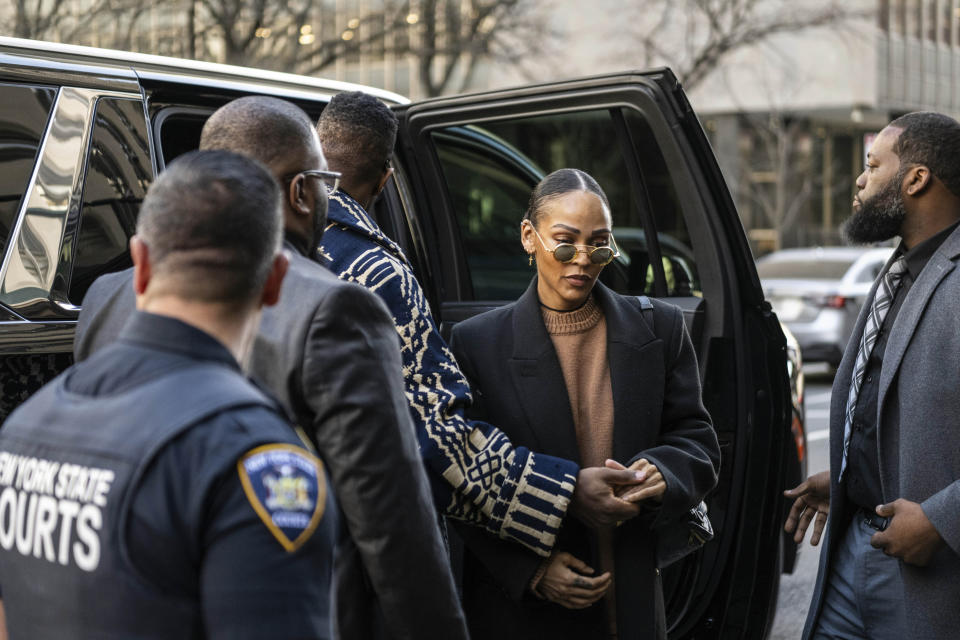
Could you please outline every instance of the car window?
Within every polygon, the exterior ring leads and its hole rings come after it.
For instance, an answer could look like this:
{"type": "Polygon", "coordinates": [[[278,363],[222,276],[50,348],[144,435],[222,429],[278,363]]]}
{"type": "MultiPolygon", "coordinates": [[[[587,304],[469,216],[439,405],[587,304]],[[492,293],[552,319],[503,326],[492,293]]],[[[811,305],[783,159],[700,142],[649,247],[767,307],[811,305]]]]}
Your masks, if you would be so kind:
{"type": "Polygon", "coordinates": [[[469,129],[456,127],[435,136],[438,156],[443,167],[453,207],[458,217],[464,253],[469,265],[475,297],[479,299],[506,300],[518,297],[530,281],[531,274],[519,243],[519,226],[532,189],[543,173],[511,148],[492,143],[495,139],[481,129],[469,129]]]}
{"type": "Polygon", "coordinates": [[[518,298],[533,275],[519,241],[519,226],[534,185],[547,173],[565,167],[578,167],[595,177],[608,196],[614,221],[614,236],[622,255],[602,273],[605,283],[626,294],[654,294],[656,277],[664,279],[667,296],[699,295],[699,278],[673,185],[658,147],[641,114],[630,111],[626,121],[633,143],[624,145],[615,119],[624,117],[619,109],[603,109],[485,122],[480,126],[447,127],[432,134],[457,222],[476,300],[508,300],[518,298]],[[653,253],[646,235],[647,226],[657,230],[662,267],[657,269],[648,257],[653,253]],[[644,184],[636,185],[631,182],[628,155],[636,151],[644,184]],[[642,219],[645,212],[654,211],[648,226],[642,219]]]}
{"type": "MultiPolygon", "coordinates": [[[[692,248],[692,242],[677,195],[675,185],[649,125],[639,112],[632,110],[624,110],[625,119],[630,129],[631,141],[639,161],[647,208],[651,214],[656,231],[667,296],[702,296],[700,281],[692,248]]],[[[616,238],[623,248],[630,252],[632,270],[639,274],[641,267],[633,266],[633,262],[648,263],[643,269],[643,293],[654,295],[653,279],[654,271],[646,253],[647,249],[640,241],[625,245],[628,239],[621,229],[616,238]]],[[[631,210],[632,215],[625,221],[618,222],[618,226],[630,228],[633,234],[640,233],[643,223],[636,210],[631,210]]],[[[628,288],[630,293],[639,294],[637,277],[632,278],[628,288]]]]}
{"type": "Polygon", "coordinates": [[[851,260],[828,260],[811,255],[809,258],[790,260],[760,260],[757,264],[758,275],[761,279],[770,278],[787,278],[825,280],[841,280],[855,261],[851,260]]]}
{"type": "Polygon", "coordinates": [[[83,192],[80,224],[69,294],[71,303],[79,304],[93,280],[103,273],[123,269],[130,265],[128,242],[134,232],[140,205],[152,178],[146,123],[141,101],[137,100],[101,98],[98,102],[89,151],[83,192]]]}
{"type": "Polygon", "coordinates": [[[164,109],[154,116],[155,137],[162,155],[163,166],[168,165],[178,156],[198,148],[203,126],[214,109],[210,108],[190,108],[175,107],[164,109]]]}
{"type": "Polygon", "coordinates": [[[2,88],[3,98],[0,102],[0,254],[6,246],[31,175],[46,123],[56,95],[55,89],[23,85],[3,84],[2,88]]]}

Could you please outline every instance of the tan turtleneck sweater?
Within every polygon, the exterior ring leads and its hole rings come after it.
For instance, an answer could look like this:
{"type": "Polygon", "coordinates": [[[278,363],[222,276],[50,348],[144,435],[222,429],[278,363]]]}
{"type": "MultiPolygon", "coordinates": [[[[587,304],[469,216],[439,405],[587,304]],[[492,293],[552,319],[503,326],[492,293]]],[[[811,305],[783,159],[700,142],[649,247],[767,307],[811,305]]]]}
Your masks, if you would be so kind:
{"type": "Polygon", "coordinates": [[[606,323],[601,309],[591,297],[580,309],[568,312],[559,312],[541,307],[545,325],[559,359],[570,402],[582,467],[602,466],[612,454],[613,428],[613,398],[607,354],[606,323]]]}
{"type": "MultiPolygon", "coordinates": [[[[581,308],[568,312],[560,312],[541,307],[544,322],[559,359],[570,402],[582,467],[603,466],[606,459],[613,455],[614,412],[612,387],[607,354],[606,322],[602,310],[592,296],[581,308]]],[[[613,530],[597,531],[599,560],[595,575],[614,570],[613,530]]],[[[609,638],[616,638],[616,619],[614,589],[612,584],[604,598],[609,638]]]]}

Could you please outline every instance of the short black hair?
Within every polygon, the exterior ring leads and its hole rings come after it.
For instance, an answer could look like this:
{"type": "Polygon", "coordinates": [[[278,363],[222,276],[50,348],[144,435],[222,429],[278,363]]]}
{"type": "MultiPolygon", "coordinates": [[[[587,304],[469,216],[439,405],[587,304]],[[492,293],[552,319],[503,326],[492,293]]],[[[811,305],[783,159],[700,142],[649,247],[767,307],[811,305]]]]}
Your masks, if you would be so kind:
{"type": "Polygon", "coordinates": [[[161,289],[186,299],[208,302],[244,303],[258,295],[264,284],[281,245],[282,227],[280,188],[275,179],[263,165],[253,159],[228,151],[193,151],[177,158],[152,184],[142,204],[136,232],[149,249],[152,271],[161,289]]]}
{"type": "Polygon", "coordinates": [[[300,107],[281,99],[264,96],[246,96],[227,103],[214,112],[206,122],[202,130],[199,148],[203,150],[226,150],[254,158],[269,166],[276,158],[289,154],[294,150],[305,149],[314,135],[313,124],[308,116],[300,107]]]}
{"type": "Polygon", "coordinates": [[[610,210],[609,202],[605,193],[593,177],[581,170],[573,168],[564,168],[550,173],[539,182],[532,193],[528,206],[523,219],[528,220],[536,227],[539,223],[539,219],[543,205],[550,200],[575,191],[585,191],[593,193],[599,197],[609,213],[610,210]]]}
{"type": "Polygon", "coordinates": [[[337,170],[351,174],[354,180],[366,182],[378,179],[384,172],[393,152],[399,123],[393,111],[377,98],[359,91],[336,94],[322,112],[317,127],[322,145],[328,156],[336,159],[338,163],[337,170]]]}
{"type": "Polygon", "coordinates": [[[888,127],[901,129],[900,134],[893,146],[893,150],[899,158],[901,165],[912,164],[923,164],[956,196],[960,197],[960,122],[946,115],[934,112],[913,112],[900,117],[891,122],[888,127]]]}

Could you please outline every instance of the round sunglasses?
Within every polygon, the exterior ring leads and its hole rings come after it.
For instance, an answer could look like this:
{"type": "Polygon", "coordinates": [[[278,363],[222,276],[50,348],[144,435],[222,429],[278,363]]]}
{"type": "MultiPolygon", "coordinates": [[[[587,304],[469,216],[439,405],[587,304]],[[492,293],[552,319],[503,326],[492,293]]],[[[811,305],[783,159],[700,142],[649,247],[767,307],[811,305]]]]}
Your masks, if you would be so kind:
{"type": "MultiPolygon", "coordinates": [[[[576,245],[563,242],[559,243],[552,249],[548,248],[539,233],[533,228],[534,232],[545,250],[551,253],[556,260],[562,263],[570,263],[574,261],[578,254],[582,252],[586,254],[591,263],[602,266],[607,264],[620,255],[619,251],[609,246],[596,246],[576,245]]],[[[611,233],[611,243],[615,242],[614,241],[611,233]]]]}

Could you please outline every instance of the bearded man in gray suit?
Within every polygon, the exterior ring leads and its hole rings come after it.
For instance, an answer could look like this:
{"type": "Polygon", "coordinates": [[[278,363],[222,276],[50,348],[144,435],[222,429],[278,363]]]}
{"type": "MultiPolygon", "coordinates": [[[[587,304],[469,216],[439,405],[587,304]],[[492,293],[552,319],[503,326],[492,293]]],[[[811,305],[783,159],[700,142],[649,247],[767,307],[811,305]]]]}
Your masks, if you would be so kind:
{"type": "Polygon", "coordinates": [[[946,116],[929,112],[908,114],[890,123],[877,137],[867,157],[867,167],[858,179],[853,215],[844,231],[855,244],[902,238],[899,245],[869,294],[834,381],[830,422],[830,470],[815,475],[785,494],[795,500],[786,524],[799,543],[813,521],[812,545],[819,542],[824,525],[828,526],[817,580],[803,638],[869,638],[954,639],[960,632],[960,370],[960,269],[956,269],[960,254],[960,123],[946,116]]]}

